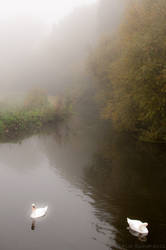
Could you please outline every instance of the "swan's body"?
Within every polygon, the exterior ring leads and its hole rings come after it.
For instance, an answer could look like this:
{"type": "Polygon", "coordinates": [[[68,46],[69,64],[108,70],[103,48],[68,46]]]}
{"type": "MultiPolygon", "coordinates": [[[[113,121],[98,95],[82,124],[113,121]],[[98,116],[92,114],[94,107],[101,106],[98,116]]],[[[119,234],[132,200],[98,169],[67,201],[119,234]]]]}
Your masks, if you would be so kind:
{"type": "Polygon", "coordinates": [[[127,223],[128,221],[129,226],[132,230],[141,234],[143,234],[147,235],[148,233],[148,228],[147,230],[148,223],[144,223],[138,220],[132,220],[128,218],[127,219],[127,223]]]}
{"type": "Polygon", "coordinates": [[[42,207],[44,208],[36,208],[35,204],[32,204],[32,212],[30,217],[33,219],[41,217],[43,217],[46,213],[48,209],[48,206],[42,207]]]}

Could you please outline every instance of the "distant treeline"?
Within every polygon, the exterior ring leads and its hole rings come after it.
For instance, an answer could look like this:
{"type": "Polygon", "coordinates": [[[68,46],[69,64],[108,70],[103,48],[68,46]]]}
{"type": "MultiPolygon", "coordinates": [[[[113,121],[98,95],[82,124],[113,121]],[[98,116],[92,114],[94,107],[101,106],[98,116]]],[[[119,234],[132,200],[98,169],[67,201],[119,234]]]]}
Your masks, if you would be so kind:
{"type": "Polygon", "coordinates": [[[109,36],[102,39],[100,43],[91,55],[89,66],[95,77],[97,89],[96,90],[98,102],[100,103],[100,109],[101,117],[108,120],[111,120],[115,130],[133,133],[138,136],[141,140],[155,142],[166,142],[166,25],[166,0],[135,0],[133,1],[128,1],[128,7],[122,22],[118,30],[109,36]]]}

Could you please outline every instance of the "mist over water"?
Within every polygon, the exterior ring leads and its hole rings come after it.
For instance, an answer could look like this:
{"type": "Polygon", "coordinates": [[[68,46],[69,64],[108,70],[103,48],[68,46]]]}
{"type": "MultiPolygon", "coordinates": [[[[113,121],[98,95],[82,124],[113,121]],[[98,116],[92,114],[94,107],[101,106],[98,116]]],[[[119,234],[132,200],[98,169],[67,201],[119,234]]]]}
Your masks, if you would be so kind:
{"type": "Polygon", "coordinates": [[[0,144],[0,154],[1,158],[0,171],[0,182],[1,192],[6,195],[1,196],[2,203],[1,208],[1,225],[0,232],[1,246],[4,250],[9,249],[46,249],[53,250],[55,247],[59,249],[78,249],[82,250],[86,248],[102,250],[113,249],[129,249],[129,246],[141,248],[146,248],[152,245],[159,245],[165,241],[165,201],[165,175],[164,165],[166,161],[164,152],[166,148],[153,145],[144,145],[129,138],[113,135],[109,139],[107,131],[103,132],[102,126],[96,130],[83,130],[72,133],[75,128],[72,123],[72,129],[61,127],[55,132],[49,135],[34,136],[17,143],[10,143],[0,144]],[[127,228],[126,215],[138,218],[147,219],[151,226],[151,234],[146,238],[137,238],[130,233],[127,228]],[[49,209],[46,217],[33,223],[29,218],[31,203],[34,202],[40,205],[48,205],[49,209]],[[154,208],[153,202],[157,202],[158,206],[154,208]],[[159,200],[158,192],[163,200],[159,200]],[[6,235],[11,240],[5,240],[6,235]],[[151,172],[151,178],[148,177],[151,172]]]}
{"type": "Polygon", "coordinates": [[[107,78],[105,70],[103,74],[100,66],[108,63],[103,58],[110,60],[109,53],[108,39],[116,37],[117,32],[120,28],[130,0],[109,0],[79,1],[63,1],[64,6],[50,0],[47,7],[46,1],[41,1],[42,7],[38,9],[40,1],[30,2],[28,11],[20,11],[23,6],[13,14],[0,17],[0,187],[1,192],[0,235],[0,249],[5,250],[55,250],[73,250],[144,249],[156,246],[156,248],[166,247],[165,234],[166,225],[165,214],[165,184],[166,176],[165,165],[166,161],[165,152],[165,146],[139,142],[127,135],[115,133],[111,119],[104,120],[107,115],[107,109],[102,115],[102,109],[110,94],[107,90],[107,78]],[[150,234],[146,237],[135,235],[127,228],[126,217],[149,221],[150,234]],[[45,218],[33,221],[29,218],[33,201],[39,206],[49,205],[48,213],[45,218]],[[94,50],[102,42],[107,49],[95,54],[94,50]],[[96,68],[89,64],[94,55],[96,68]],[[98,84],[104,86],[100,94],[98,84]],[[99,79],[95,79],[93,73],[99,74],[99,79]],[[56,8],[55,17],[52,13],[56,8]],[[105,55],[100,57],[101,52],[105,55]]]}

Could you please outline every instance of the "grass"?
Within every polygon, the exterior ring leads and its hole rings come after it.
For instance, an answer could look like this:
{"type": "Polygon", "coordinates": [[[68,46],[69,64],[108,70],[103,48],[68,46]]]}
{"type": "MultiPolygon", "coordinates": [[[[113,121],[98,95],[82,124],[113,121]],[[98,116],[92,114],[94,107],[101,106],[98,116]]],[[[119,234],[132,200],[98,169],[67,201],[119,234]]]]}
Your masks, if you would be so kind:
{"type": "Polygon", "coordinates": [[[31,135],[39,133],[46,127],[53,127],[58,122],[63,121],[69,117],[71,113],[71,107],[70,103],[60,101],[60,105],[59,103],[55,105],[55,102],[50,102],[45,94],[41,94],[41,90],[39,93],[35,89],[35,92],[28,94],[28,99],[26,96],[24,104],[16,108],[9,108],[5,109],[3,104],[3,109],[0,109],[0,141],[8,141],[19,138],[26,137],[26,135],[31,135]]]}

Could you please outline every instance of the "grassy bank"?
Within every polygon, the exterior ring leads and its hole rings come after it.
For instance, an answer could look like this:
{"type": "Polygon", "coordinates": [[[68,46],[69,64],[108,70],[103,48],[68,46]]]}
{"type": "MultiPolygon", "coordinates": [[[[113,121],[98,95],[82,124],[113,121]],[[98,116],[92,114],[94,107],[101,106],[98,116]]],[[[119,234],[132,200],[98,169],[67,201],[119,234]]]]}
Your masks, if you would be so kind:
{"type": "Polygon", "coordinates": [[[51,127],[55,126],[58,122],[66,120],[70,116],[71,112],[71,108],[70,104],[64,101],[60,100],[56,98],[51,98],[51,102],[44,92],[34,91],[27,95],[23,102],[20,106],[16,108],[12,107],[5,109],[3,104],[3,109],[0,109],[0,140],[2,141],[4,140],[21,137],[25,135],[30,135],[38,133],[48,126],[51,127]]]}

